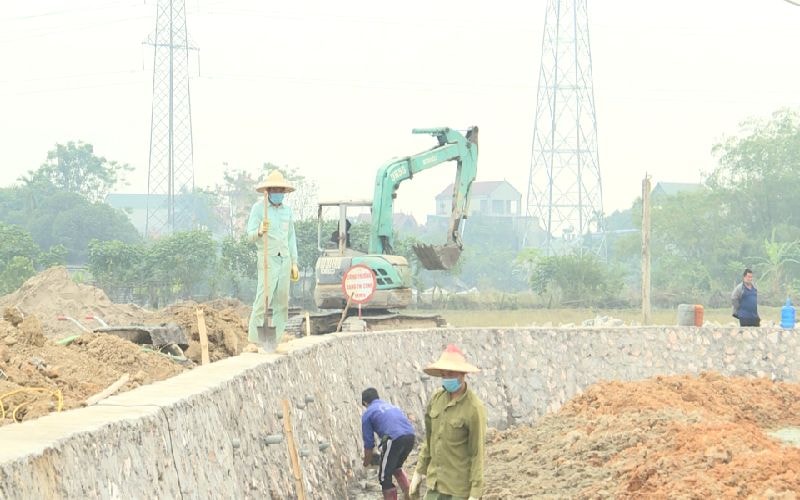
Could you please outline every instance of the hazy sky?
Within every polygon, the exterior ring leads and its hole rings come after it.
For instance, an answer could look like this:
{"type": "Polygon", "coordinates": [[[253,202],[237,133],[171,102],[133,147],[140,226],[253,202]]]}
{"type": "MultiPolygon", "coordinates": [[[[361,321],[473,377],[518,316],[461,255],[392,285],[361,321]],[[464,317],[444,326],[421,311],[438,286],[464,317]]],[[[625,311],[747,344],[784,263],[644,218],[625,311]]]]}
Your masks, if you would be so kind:
{"type": "MultiPolygon", "coordinates": [[[[434,140],[409,134],[414,127],[479,125],[480,137],[479,180],[507,179],[525,195],[527,189],[545,2],[451,0],[402,2],[297,0],[278,4],[259,0],[187,0],[189,36],[200,51],[192,56],[191,88],[196,186],[220,184],[223,164],[255,172],[264,161],[293,166],[319,182],[321,198],[371,197],[375,171],[386,160],[427,149],[434,140]]],[[[657,181],[695,182],[716,165],[710,147],[724,136],[738,133],[738,123],[750,117],[767,117],[779,107],[797,107],[800,100],[800,9],[783,0],[719,0],[652,2],[637,0],[588,1],[600,162],[606,212],[628,207],[638,194],[646,171],[657,181]]],[[[93,144],[98,154],[136,166],[125,192],[146,192],[152,74],[152,49],[141,45],[155,25],[156,0],[3,0],[0,15],[0,185],[8,185],[43,162],[54,143],[79,140],[93,144]]],[[[424,214],[434,212],[434,196],[452,181],[453,169],[439,167],[400,187],[397,207],[424,221],[424,214]]]]}

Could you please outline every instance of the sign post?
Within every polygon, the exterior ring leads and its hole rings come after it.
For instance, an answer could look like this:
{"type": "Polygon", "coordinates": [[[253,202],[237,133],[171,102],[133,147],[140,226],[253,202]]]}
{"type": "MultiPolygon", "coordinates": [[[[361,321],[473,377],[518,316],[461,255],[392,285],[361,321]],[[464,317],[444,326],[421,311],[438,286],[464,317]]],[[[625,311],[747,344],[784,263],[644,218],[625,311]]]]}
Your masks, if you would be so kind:
{"type": "Polygon", "coordinates": [[[342,285],[343,292],[348,299],[348,303],[354,303],[358,304],[359,316],[361,319],[361,304],[369,302],[372,298],[376,290],[377,286],[376,278],[374,272],[367,266],[363,264],[358,264],[351,267],[343,274],[342,285]]]}

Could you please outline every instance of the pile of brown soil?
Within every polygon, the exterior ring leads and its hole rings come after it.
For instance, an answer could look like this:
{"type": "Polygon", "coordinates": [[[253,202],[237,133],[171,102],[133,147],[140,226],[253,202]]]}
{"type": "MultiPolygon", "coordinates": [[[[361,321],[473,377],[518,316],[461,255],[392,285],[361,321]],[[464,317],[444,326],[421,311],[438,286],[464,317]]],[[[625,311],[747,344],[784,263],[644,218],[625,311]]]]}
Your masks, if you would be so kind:
{"type": "Polygon", "coordinates": [[[14,308],[25,316],[34,314],[41,322],[44,335],[49,338],[58,338],[81,333],[81,329],[69,320],[59,320],[59,316],[70,316],[91,330],[101,325],[95,321],[86,319],[86,315],[92,315],[100,318],[112,326],[148,323],[151,313],[135,305],[113,303],[101,289],[88,285],[76,283],[70,278],[65,267],[59,266],[49,269],[30,278],[16,291],[0,298],[0,309],[14,308]]]}
{"type": "Polygon", "coordinates": [[[166,356],[150,351],[112,334],[84,333],[68,346],[57,345],[52,339],[79,334],[83,331],[71,322],[57,319],[62,315],[70,316],[90,329],[100,326],[98,322],[86,319],[87,314],[99,317],[112,326],[178,323],[190,340],[185,355],[197,364],[202,362],[196,308],[202,306],[209,342],[209,358],[213,361],[240,354],[247,344],[246,318],[250,308],[236,300],[217,300],[201,306],[191,301],[152,313],[134,305],[112,303],[103,291],[94,287],[73,282],[64,267],[53,267],[31,278],[18,291],[0,298],[0,308],[3,312],[0,329],[0,425],[32,419],[60,409],[64,410],[82,405],[88,397],[98,393],[127,373],[130,378],[120,392],[172,376],[187,369],[166,356]]]}
{"type": "Polygon", "coordinates": [[[44,337],[37,318],[29,315],[15,326],[10,322],[0,319],[0,418],[0,425],[32,419],[60,409],[64,410],[81,406],[87,398],[101,391],[127,373],[130,377],[129,381],[121,388],[120,392],[172,376],[186,369],[161,354],[144,350],[139,346],[115,336],[95,333],[82,335],[69,346],[58,345],[44,337]]]}
{"type": "Polygon", "coordinates": [[[230,311],[234,312],[242,319],[243,325],[246,328],[252,308],[252,304],[246,304],[239,299],[227,297],[229,298],[220,298],[202,303],[205,307],[214,309],[218,311],[230,311]]]}
{"type": "Polygon", "coordinates": [[[162,323],[174,322],[182,328],[189,340],[189,347],[185,352],[186,357],[197,363],[201,363],[201,352],[199,331],[196,310],[199,306],[203,309],[209,345],[209,357],[211,362],[240,354],[247,343],[247,332],[243,321],[236,308],[232,307],[217,309],[192,302],[184,302],[167,308],[156,313],[155,320],[162,323]]]}
{"type": "Polygon", "coordinates": [[[519,427],[489,435],[486,467],[487,499],[516,498],[534,498],[550,496],[578,498],[705,497],[791,496],[800,489],[800,449],[784,445],[768,437],[766,431],[780,427],[800,425],[800,384],[769,381],[765,379],[726,378],[714,373],[705,373],[698,377],[684,376],[659,377],[637,382],[605,382],[597,384],[563,406],[559,412],[543,417],[534,427],[519,427]]]}

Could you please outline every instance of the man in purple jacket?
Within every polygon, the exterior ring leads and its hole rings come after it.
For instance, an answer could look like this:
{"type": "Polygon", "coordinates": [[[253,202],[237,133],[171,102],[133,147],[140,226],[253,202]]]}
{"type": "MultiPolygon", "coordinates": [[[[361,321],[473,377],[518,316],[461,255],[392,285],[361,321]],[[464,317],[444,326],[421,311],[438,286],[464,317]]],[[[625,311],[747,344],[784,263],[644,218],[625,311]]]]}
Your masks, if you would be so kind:
{"type": "Polygon", "coordinates": [[[366,409],[362,416],[362,431],[364,442],[364,450],[363,465],[366,467],[372,464],[376,433],[380,440],[380,459],[378,472],[384,500],[398,500],[398,494],[392,480],[392,476],[397,479],[399,485],[404,494],[404,498],[408,500],[409,481],[402,467],[415,443],[415,435],[414,428],[404,412],[399,408],[380,399],[377,390],[373,388],[367,388],[362,393],[362,404],[366,409]]]}

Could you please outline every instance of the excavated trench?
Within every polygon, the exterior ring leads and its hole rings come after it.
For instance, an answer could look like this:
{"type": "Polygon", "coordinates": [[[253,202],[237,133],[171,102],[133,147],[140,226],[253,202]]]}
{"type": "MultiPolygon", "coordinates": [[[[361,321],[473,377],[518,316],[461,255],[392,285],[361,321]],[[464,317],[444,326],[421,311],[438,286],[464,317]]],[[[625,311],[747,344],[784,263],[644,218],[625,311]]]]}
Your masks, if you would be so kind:
{"type": "Polygon", "coordinates": [[[364,471],[360,464],[361,447],[359,394],[367,386],[377,387],[382,396],[405,408],[419,429],[424,405],[437,384],[420,369],[437,358],[446,343],[456,343],[482,371],[469,380],[487,406],[490,426],[501,430],[516,425],[533,423],[591,385],[602,380],[636,381],[659,375],[686,374],[714,371],[731,376],[766,377],[773,380],[798,380],[800,373],[795,332],[766,329],[666,327],[622,327],[569,329],[526,328],[504,329],[442,329],[315,336],[292,342],[288,355],[245,354],[233,357],[110,398],[93,407],[79,409],[0,429],[0,498],[112,498],[121,497],[198,498],[293,498],[301,483],[308,499],[349,499],[360,481],[374,482],[371,471],[364,471]],[[301,482],[296,479],[288,446],[291,439],[296,445],[301,482]]]}

